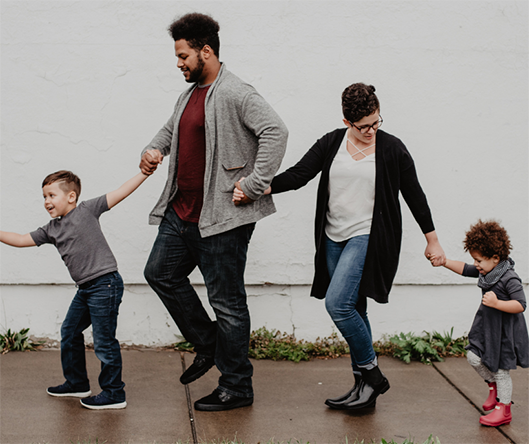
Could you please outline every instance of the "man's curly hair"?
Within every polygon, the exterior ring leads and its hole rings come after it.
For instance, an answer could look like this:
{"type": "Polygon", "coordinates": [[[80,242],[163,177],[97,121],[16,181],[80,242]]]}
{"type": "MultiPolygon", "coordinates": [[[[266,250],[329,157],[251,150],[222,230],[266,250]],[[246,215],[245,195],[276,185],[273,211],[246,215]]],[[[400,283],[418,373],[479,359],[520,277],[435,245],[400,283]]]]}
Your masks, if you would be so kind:
{"type": "Polygon", "coordinates": [[[505,229],[493,220],[483,222],[481,218],[476,224],[472,225],[467,233],[463,243],[465,251],[476,251],[486,258],[491,258],[495,255],[499,256],[499,260],[506,260],[512,248],[510,239],[505,229]]]}
{"type": "Polygon", "coordinates": [[[353,123],[357,122],[363,118],[369,116],[375,112],[380,110],[380,104],[375,92],[375,87],[371,85],[367,85],[363,83],[355,83],[345,89],[342,94],[342,108],[344,117],[350,122],[353,123]]]}
{"type": "Polygon", "coordinates": [[[220,27],[217,21],[207,15],[199,13],[189,13],[175,20],[168,28],[169,33],[175,42],[182,39],[186,40],[191,48],[200,51],[206,45],[210,46],[217,57],[219,57],[220,46],[219,33],[220,27]]]}

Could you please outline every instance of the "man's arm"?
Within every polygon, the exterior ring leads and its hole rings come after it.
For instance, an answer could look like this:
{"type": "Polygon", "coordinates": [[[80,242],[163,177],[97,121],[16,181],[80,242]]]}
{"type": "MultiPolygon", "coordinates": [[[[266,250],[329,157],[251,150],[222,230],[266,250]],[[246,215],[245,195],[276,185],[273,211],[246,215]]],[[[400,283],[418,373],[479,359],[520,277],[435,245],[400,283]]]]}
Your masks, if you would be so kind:
{"type": "Polygon", "coordinates": [[[25,247],[36,246],[35,242],[29,233],[23,235],[17,233],[0,231],[0,242],[4,243],[11,246],[18,247],[25,247]]]}
{"type": "Polygon", "coordinates": [[[281,119],[269,104],[257,92],[252,92],[247,95],[244,100],[242,112],[242,118],[244,125],[254,133],[258,138],[258,147],[253,170],[240,185],[242,190],[247,197],[255,201],[262,196],[264,191],[268,188],[280,165],[285,152],[288,135],[288,131],[285,125],[281,119]]]}
{"type": "Polygon", "coordinates": [[[116,205],[127,197],[139,187],[146,179],[148,175],[141,172],[126,182],[116,190],[111,192],[106,195],[107,199],[107,203],[109,208],[110,209],[116,205]]]}

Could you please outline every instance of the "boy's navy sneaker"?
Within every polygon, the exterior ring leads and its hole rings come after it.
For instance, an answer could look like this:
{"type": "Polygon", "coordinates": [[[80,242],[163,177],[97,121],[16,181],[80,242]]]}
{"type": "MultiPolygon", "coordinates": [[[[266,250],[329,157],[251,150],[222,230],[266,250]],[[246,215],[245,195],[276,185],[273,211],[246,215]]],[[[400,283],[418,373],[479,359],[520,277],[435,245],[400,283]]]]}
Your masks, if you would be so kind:
{"type": "Polygon", "coordinates": [[[49,395],[57,397],[76,397],[83,398],[87,397],[91,395],[91,390],[83,391],[77,391],[72,389],[67,382],[66,382],[58,386],[50,387],[46,390],[49,395]]]}
{"type": "Polygon", "coordinates": [[[108,398],[102,393],[99,394],[85,399],[83,399],[80,401],[83,406],[90,409],[124,409],[127,405],[126,401],[121,402],[112,400],[108,398]]]}

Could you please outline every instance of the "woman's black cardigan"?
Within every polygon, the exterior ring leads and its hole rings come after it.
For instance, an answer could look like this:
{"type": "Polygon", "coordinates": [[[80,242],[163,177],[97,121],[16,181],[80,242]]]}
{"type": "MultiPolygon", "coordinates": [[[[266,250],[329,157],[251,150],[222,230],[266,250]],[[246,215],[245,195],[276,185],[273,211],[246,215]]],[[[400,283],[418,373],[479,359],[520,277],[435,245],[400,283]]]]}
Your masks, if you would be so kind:
{"type": "MultiPolygon", "coordinates": [[[[387,303],[389,293],[397,270],[402,236],[402,219],[399,201],[399,190],[424,234],[434,231],[434,225],[426,197],[418,181],[413,159],[402,142],[397,138],[379,129],[376,136],[376,170],[374,211],[367,253],[359,291],[361,296],[369,297],[380,303],[387,303]]],[[[348,128],[343,128],[332,131],[320,138],[297,164],[275,177],[271,184],[273,194],[303,187],[321,171],[321,176],[318,189],[315,222],[315,241],[316,245],[315,266],[315,274],[310,295],[320,299],[324,299],[330,280],[326,264],[325,241],[325,230],[329,196],[328,188],[330,167],[348,128]]]]}

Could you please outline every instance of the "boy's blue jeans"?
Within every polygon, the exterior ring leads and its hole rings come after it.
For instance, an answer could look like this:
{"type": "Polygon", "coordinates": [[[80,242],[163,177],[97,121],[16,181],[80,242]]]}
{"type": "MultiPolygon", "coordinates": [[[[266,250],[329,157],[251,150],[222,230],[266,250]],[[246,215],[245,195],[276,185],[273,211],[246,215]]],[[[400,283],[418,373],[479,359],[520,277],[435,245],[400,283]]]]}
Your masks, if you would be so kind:
{"type": "Polygon", "coordinates": [[[108,398],[117,402],[125,401],[124,383],[122,381],[122,363],[120,345],[115,335],[116,331],[119,306],[121,302],[124,288],[122,279],[118,272],[106,274],[80,286],[70,306],[61,328],[61,359],[63,371],[66,380],[74,391],[87,391],[90,387],[86,369],[84,336],[82,332],[92,324],[95,354],[101,362],[101,371],[99,377],[99,384],[104,395],[108,398]]]}
{"type": "Polygon", "coordinates": [[[367,298],[359,296],[359,287],[362,276],[369,238],[369,235],[361,235],[342,242],[335,242],[326,237],[326,253],[328,270],[331,280],[325,298],[326,309],[350,347],[353,370],[359,370],[359,366],[367,365],[375,359],[376,355],[373,348],[371,329],[367,314],[367,298]]]}
{"type": "Polygon", "coordinates": [[[206,357],[214,357],[215,364],[221,373],[219,380],[219,390],[241,397],[253,397],[252,380],[253,368],[248,358],[250,330],[250,318],[244,284],[244,274],[248,246],[255,224],[244,225],[220,234],[202,238],[196,223],[182,221],[170,205],[163,219],[144,272],[147,281],[160,298],[179,328],[185,339],[193,344],[197,354],[206,357]],[[188,278],[189,274],[198,267],[204,279],[207,290],[209,302],[216,315],[216,321],[211,320],[188,278]]]}

